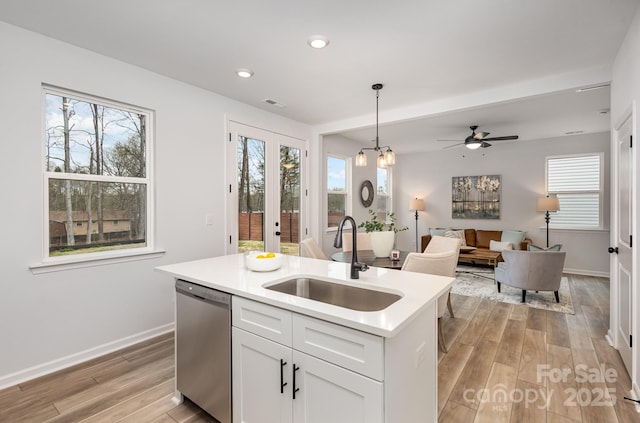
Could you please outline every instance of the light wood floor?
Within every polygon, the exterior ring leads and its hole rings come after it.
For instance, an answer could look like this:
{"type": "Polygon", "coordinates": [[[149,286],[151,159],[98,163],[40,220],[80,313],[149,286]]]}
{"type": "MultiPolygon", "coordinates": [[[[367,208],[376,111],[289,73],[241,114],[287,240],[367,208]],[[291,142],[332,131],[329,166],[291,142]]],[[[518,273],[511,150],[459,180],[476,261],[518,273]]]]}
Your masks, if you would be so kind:
{"type": "MultiPolygon", "coordinates": [[[[630,390],[630,381],[617,352],[609,346],[604,337],[608,327],[609,291],[607,279],[568,275],[576,314],[572,315],[543,311],[520,305],[507,305],[471,297],[453,296],[454,319],[445,316],[443,324],[449,352],[439,354],[439,380],[438,384],[440,423],[497,422],[561,423],[590,422],[623,423],[640,422],[640,415],[632,404],[622,399],[630,390]],[[575,370],[581,365],[588,369],[596,369],[601,365],[610,372],[616,371],[615,381],[576,380],[575,370]],[[539,377],[538,365],[548,365],[551,377],[539,377]],[[573,370],[564,380],[553,372],[564,368],[573,370]],[[604,392],[611,392],[617,399],[615,406],[608,405],[610,396],[602,397],[604,392]],[[507,400],[501,400],[500,393],[506,394],[507,400]],[[572,398],[571,393],[581,394],[572,398]],[[547,402],[543,395],[551,397],[547,402]]],[[[0,391],[0,422],[164,422],[216,422],[189,401],[177,406],[171,402],[174,383],[174,334],[168,334],[71,368],[0,391]]]]}
{"type": "Polygon", "coordinates": [[[629,394],[631,383],[618,352],[610,346],[605,339],[609,321],[609,279],[570,275],[566,275],[569,280],[575,315],[547,311],[520,305],[511,305],[470,297],[451,295],[455,318],[450,318],[447,312],[442,323],[448,347],[447,354],[440,352],[438,369],[439,421],[445,423],[483,423],[516,422],[555,423],[592,422],[623,423],[640,422],[640,415],[632,403],[622,399],[629,394]],[[600,375],[600,366],[604,366],[606,377],[600,375]],[[615,395],[615,406],[610,403],[615,395]]]}

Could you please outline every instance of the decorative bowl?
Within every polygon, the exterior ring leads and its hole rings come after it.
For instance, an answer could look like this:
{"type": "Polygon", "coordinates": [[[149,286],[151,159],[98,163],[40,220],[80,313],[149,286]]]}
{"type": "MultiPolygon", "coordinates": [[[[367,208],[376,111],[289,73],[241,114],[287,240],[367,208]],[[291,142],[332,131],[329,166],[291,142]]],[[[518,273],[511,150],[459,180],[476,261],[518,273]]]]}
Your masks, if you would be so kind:
{"type": "Polygon", "coordinates": [[[260,272],[274,271],[280,268],[283,262],[283,255],[277,253],[255,252],[249,252],[245,257],[245,266],[250,270],[260,272]],[[265,258],[257,258],[260,256],[265,258]]]}

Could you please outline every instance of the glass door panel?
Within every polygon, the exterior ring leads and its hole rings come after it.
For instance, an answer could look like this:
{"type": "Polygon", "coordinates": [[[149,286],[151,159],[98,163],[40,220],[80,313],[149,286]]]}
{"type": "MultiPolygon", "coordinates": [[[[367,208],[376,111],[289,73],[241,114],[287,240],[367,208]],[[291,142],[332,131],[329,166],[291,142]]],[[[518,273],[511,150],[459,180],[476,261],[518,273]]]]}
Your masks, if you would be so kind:
{"type": "Polygon", "coordinates": [[[279,183],[280,199],[279,221],[280,229],[280,252],[289,255],[299,255],[300,228],[301,221],[300,216],[301,193],[300,174],[300,149],[295,147],[280,145],[280,179],[279,183]]]}
{"type": "Polygon", "coordinates": [[[265,162],[266,142],[239,135],[237,145],[237,182],[238,204],[238,225],[237,252],[256,251],[265,251],[265,232],[264,228],[265,218],[265,162]]]}

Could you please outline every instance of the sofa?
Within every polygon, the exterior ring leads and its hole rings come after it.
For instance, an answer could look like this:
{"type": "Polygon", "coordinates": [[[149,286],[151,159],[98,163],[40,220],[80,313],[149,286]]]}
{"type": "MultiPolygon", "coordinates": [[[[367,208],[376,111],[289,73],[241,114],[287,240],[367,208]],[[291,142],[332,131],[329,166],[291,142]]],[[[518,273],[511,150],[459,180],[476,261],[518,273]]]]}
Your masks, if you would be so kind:
{"type": "MultiPolygon", "coordinates": [[[[463,245],[470,247],[475,247],[475,251],[481,252],[484,251],[490,251],[491,241],[498,242],[508,242],[517,239],[522,241],[518,243],[512,242],[513,250],[527,250],[531,240],[526,238],[526,233],[518,231],[486,230],[474,229],[435,229],[429,234],[421,236],[421,251],[424,251],[431,240],[433,235],[447,236],[446,233],[450,231],[459,232],[464,231],[464,241],[463,245]]],[[[477,260],[470,260],[464,257],[460,257],[459,262],[468,262],[485,264],[486,261],[481,259],[477,260]]]]}

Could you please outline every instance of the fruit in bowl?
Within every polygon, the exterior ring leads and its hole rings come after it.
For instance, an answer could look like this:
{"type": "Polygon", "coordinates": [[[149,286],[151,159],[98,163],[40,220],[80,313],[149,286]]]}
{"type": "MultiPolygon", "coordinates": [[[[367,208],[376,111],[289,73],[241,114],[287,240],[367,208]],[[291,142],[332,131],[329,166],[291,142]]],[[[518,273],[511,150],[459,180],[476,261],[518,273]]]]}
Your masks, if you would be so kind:
{"type": "Polygon", "coordinates": [[[281,267],[283,260],[283,255],[281,254],[270,252],[248,252],[245,257],[245,265],[249,270],[262,272],[263,271],[271,271],[276,270],[281,267]]]}

